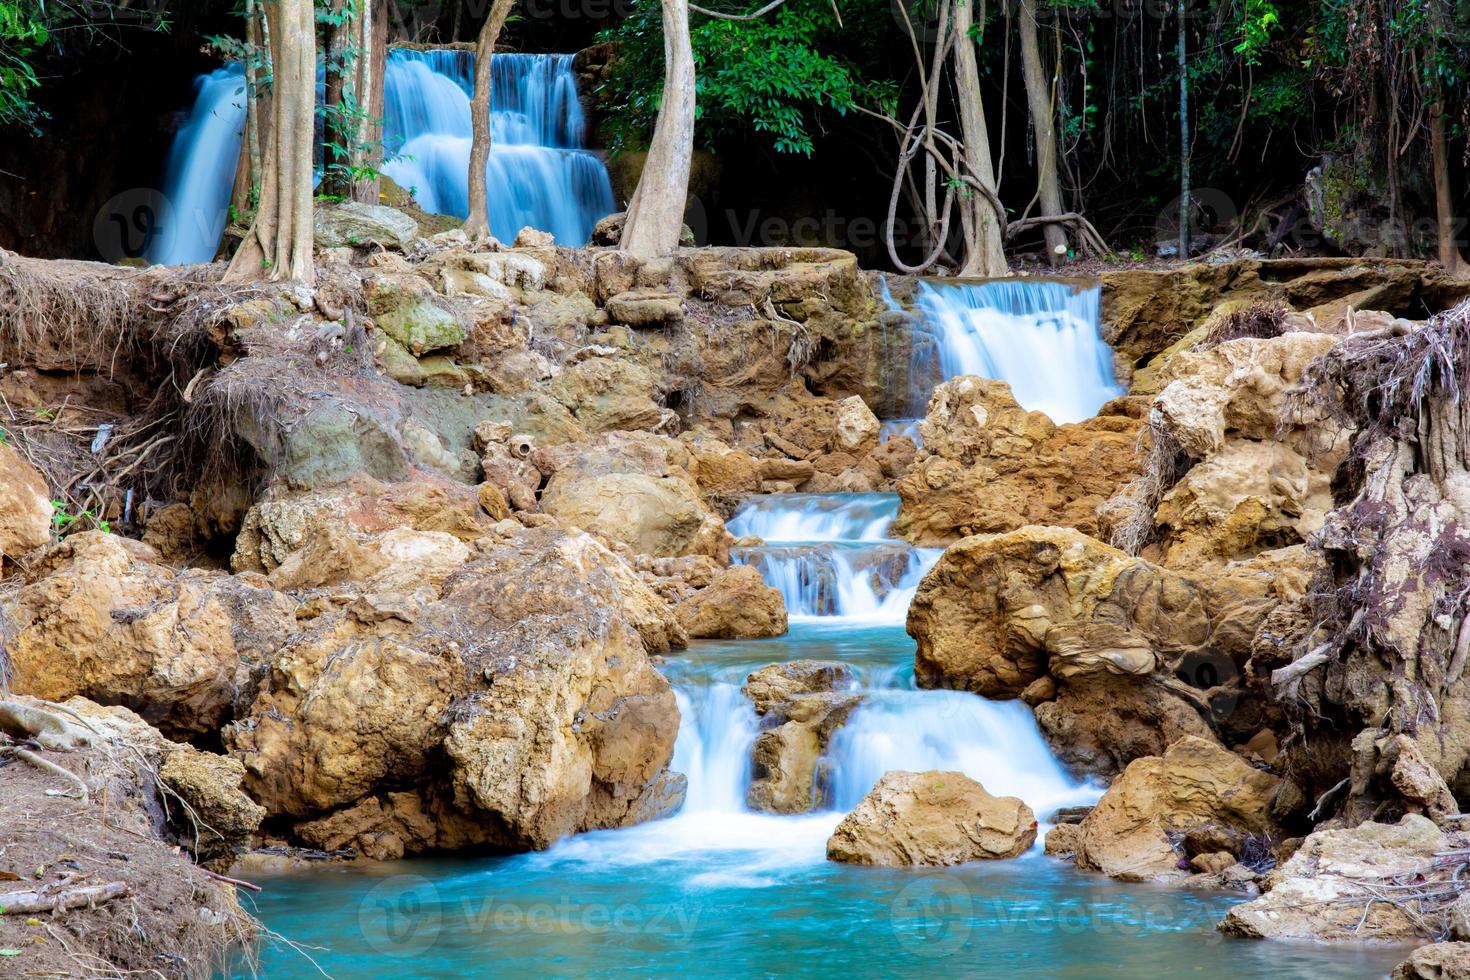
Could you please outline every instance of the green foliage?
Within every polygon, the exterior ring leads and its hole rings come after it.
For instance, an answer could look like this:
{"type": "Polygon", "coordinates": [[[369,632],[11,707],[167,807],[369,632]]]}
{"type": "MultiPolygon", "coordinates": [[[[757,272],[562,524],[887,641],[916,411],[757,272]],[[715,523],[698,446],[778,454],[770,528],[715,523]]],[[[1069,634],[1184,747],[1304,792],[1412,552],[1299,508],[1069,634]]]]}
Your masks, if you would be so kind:
{"type": "MultiPolygon", "coordinates": [[[[848,0],[840,26],[830,0],[790,0],[786,5],[756,21],[742,22],[713,19],[695,14],[690,34],[696,62],[699,136],[706,142],[752,130],[765,136],[777,152],[811,155],[813,148],[812,131],[821,112],[850,113],[860,104],[891,111],[897,99],[894,82],[865,76],[859,61],[891,30],[887,4],[878,0],[848,0]]],[[[640,0],[626,20],[601,36],[620,45],[616,71],[600,93],[608,100],[609,125],[614,150],[632,149],[645,145],[652,132],[662,94],[662,30],[657,0],[640,0]]]]}
{"type": "Polygon", "coordinates": [[[84,509],[73,515],[65,501],[52,500],[53,514],[52,518],[53,530],[58,537],[64,536],[68,533],[88,527],[94,528],[108,534],[112,533],[110,523],[91,508],[84,509]]]}
{"type": "Polygon", "coordinates": [[[0,127],[18,124],[33,127],[40,113],[31,99],[38,80],[30,60],[32,55],[48,41],[49,33],[32,0],[0,0],[0,127]]]}

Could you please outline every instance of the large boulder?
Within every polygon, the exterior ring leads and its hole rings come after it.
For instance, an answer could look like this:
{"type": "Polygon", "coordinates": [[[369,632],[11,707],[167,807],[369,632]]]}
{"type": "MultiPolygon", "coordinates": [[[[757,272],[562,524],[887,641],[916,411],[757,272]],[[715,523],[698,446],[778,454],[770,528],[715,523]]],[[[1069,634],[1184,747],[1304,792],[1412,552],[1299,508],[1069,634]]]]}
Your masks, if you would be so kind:
{"type": "Polygon", "coordinates": [[[1280,779],[1252,767],[1240,757],[1207,740],[1187,736],[1171,746],[1162,756],[1134,760],[1081,823],[1075,850],[1077,867],[1118,878],[1139,881],[1179,877],[1189,874],[1180,867],[1181,854],[1171,836],[1205,825],[1225,826],[1246,834],[1267,834],[1272,828],[1270,806],[1280,779]]]}
{"type": "Polygon", "coordinates": [[[540,500],[541,511],[551,515],[564,525],[582,527],[628,547],[636,554],[670,557],[702,554],[726,560],[731,540],[720,518],[707,508],[689,471],[689,455],[680,442],[648,433],[609,433],[585,442],[536,450],[531,460],[548,479],[540,500]]]}
{"type": "Polygon", "coordinates": [[[622,560],[584,533],[549,527],[527,529],[507,520],[478,542],[476,556],[444,577],[414,576],[415,592],[376,591],[378,572],[365,583],[343,583],[340,602],[317,606],[321,613],[277,655],[248,715],[226,730],[225,743],[246,767],[246,788],[271,812],[316,825],[344,811],[360,812],[327,825],[354,839],[392,833],[382,852],[487,843],[512,849],[543,848],[570,832],[636,823],[667,812],[682,800],[683,777],[667,771],[679,720],[672,689],[649,662],[645,635],[668,640],[674,629],[666,607],[622,560]],[[361,807],[377,793],[415,789],[444,830],[428,835],[379,827],[361,807]]]}
{"type": "Polygon", "coordinates": [[[1138,444],[1142,405],[1122,398],[1103,407],[1098,416],[1083,423],[1057,426],[1041,412],[1027,412],[1017,404],[1005,382],[962,376],[937,387],[921,429],[923,446],[896,486],[903,502],[894,532],[923,546],[943,545],[969,534],[1004,532],[1029,524],[1065,525],[1093,534],[1100,533],[1096,509],[1136,476],[1141,466],[1138,444]]]}
{"type": "Polygon", "coordinates": [[[916,639],[915,672],[921,686],[966,689],[988,697],[1014,697],[1049,671],[1059,678],[1102,675],[1147,677],[1164,658],[1201,646],[1210,636],[1210,621],[1201,591],[1190,581],[1066,527],[1026,527],[1010,533],[969,537],[949,547],[921,584],[908,614],[908,632],[916,639]]]}
{"type": "Polygon", "coordinates": [[[711,583],[680,603],[675,610],[678,622],[690,638],[753,639],[781,636],[787,632],[787,614],[781,592],[767,585],[757,570],[749,566],[732,566],[719,573],[711,583]]]}
{"type": "Polygon", "coordinates": [[[23,584],[3,600],[13,690],[56,702],[79,694],[100,703],[125,705],[170,734],[189,736],[215,731],[232,717],[238,696],[249,687],[251,675],[295,627],[295,603],[271,589],[263,578],[199,570],[177,571],[162,564],[153,548],[139,542],[100,532],[78,532],[34,558],[23,584]]]}
{"type": "Polygon", "coordinates": [[[1014,858],[1028,851],[1036,840],[1037,824],[1031,809],[1015,797],[994,797],[980,784],[959,772],[893,772],[887,773],[857,807],[841,821],[827,842],[827,859],[845,863],[892,866],[946,866],[978,860],[1014,858]]]}
{"type": "Polygon", "coordinates": [[[748,676],[744,691],[754,706],[762,727],[752,748],[752,776],[746,799],[751,809],[779,813],[809,812],[830,801],[831,761],[825,756],[835,731],[844,724],[862,701],[849,667],[836,661],[802,660],[766,666],[748,676]]]}
{"type": "Polygon", "coordinates": [[[1417,948],[1393,970],[1392,980],[1470,980],[1470,942],[1439,942],[1417,948]]]}
{"type": "Polygon", "coordinates": [[[1233,907],[1219,927],[1227,934],[1255,938],[1285,938],[1351,942],[1374,941],[1400,942],[1431,937],[1444,925],[1446,903],[1428,902],[1412,894],[1416,889],[1428,892],[1454,888],[1454,864],[1444,868],[1443,853],[1467,847],[1466,834],[1447,834],[1422,815],[1407,814],[1396,824],[1364,823],[1352,828],[1321,830],[1309,835],[1288,861],[1266,879],[1266,892],[1254,901],[1233,907]],[[1384,901],[1384,895],[1394,895],[1398,901],[1384,901]]]}
{"type": "Polygon", "coordinates": [[[663,420],[663,410],[653,399],[655,384],[653,375],[645,368],[633,361],[619,357],[597,356],[586,358],[568,367],[551,387],[551,394],[569,408],[587,432],[596,433],[618,430],[652,430],[663,420]]]}
{"type": "Polygon", "coordinates": [[[314,209],[314,245],[319,250],[343,247],[377,247],[406,251],[419,235],[419,224],[408,215],[391,207],[355,202],[344,202],[336,205],[320,206],[314,209]]]}
{"type": "Polygon", "coordinates": [[[45,480],[37,470],[22,458],[10,444],[0,441],[0,558],[14,558],[29,551],[50,543],[53,510],[45,480]]]}

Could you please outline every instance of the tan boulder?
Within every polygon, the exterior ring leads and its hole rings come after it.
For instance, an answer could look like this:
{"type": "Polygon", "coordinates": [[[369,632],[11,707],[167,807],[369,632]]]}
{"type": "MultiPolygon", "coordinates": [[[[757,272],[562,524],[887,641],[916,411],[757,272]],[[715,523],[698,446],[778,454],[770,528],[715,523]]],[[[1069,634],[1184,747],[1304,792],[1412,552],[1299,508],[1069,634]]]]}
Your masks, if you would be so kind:
{"type": "Polygon", "coordinates": [[[1280,779],[1254,768],[1216,743],[1190,736],[1173,743],[1162,756],[1133,760],[1082,822],[1075,860],[1080,869],[1099,871],[1115,878],[1139,881],[1178,877],[1188,874],[1179,867],[1181,856],[1169,834],[1204,824],[1222,824],[1254,835],[1271,831],[1270,805],[1280,779]]]}
{"type": "Polygon", "coordinates": [[[765,584],[758,571],[750,566],[732,566],[721,571],[711,584],[696,592],[676,607],[675,614],[681,626],[690,638],[752,639],[780,636],[787,632],[787,616],[781,592],[765,584]]]}
{"type": "Polygon", "coordinates": [[[231,717],[237,695],[247,685],[251,668],[265,659],[295,626],[295,604],[269,588],[262,578],[236,577],[203,570],[176,571],[160,563],[155,551],[142,543],[101,532],[77,533],[35,557],[23,585],[4,599],[12,689],[56,702],[79,694],[100,703],[127,705],[167,732],[188,735],[214,731],[231,717]]]}
{"type": "Polygon", "coordinates": [[[1196,707],[1153,678],[1142,682],[1126,677],[1097,676],[1078,683],[1058,684],[1054,696],[1033,705],[1037,723],[1056,756],[1072,771],[1110,778],[1136,759],[1162,755],[1170,745],[1187,735],[1216,742],[1215,733],[1196,707]]]}
{"type": "Polygon", "coordinates": [[[53,511],[46,482],[39,472],[21,457],[9,443],[0,442],[0,557],[14,558],[28,551],[44,546],[50,542],[53,511]]]}
{"type": "Polygon", "coordinates": [[[1390,980],[1470,980],[1470,942],[1439,942],[1417,948],[1402,962],[1397,965],[1390,980]]]}
{"type": "Polygon", "coordinates": [[[1048,855],[1070,858],[1074,855],[1080,838],[1080,830],[1077,824],[1064,823],[1053,826],[1047,833],[1044,840],[1044,852],[1048,855]]]}
{"type": "Polygon", "coordinates": [[[1014,697],[1051,669],[1059,677],[1150,674],[1162,660],[1206,642],[1211,629],[1202,593],[1191,581],[1065,527],[1026,527],[1011,533],[970,537],[950,546],[922,583],[908,612],[908,632],[916,639],[915,670],[920,685],[968,690],[990,697],[1014,697]]]}
{"type": "Polygon", "coordinates": [[[187,810],[176,818],[179,822],[194,825],[191,837],[186,839],[196,859],[219,870],[226,870],[236,855],[245,851],[267,812],[243,792],[241,785],[245,772],[243,765],[233,757],[202,752],[185,744],[169,750],[159,771],[159,780],[187,805],[187,810]]]}
{"type": "Polygon", "coordinates": [[[653,375],[645,368],[630,360],[614,357],[588,357],[565,369],[560,378],[551,385],[550,392],[576,416],[579,423],[590,433],[624,430],[652,429],[662,422],[663,410],[651,397],[656,388],[653,375]]]}
{"type": "Polygon", "coordinates": [[[932,771],[920,773],[897,771],[887,773],[857,807],[843,819],[827,842],[827,859],[847,863],[892,866],[946,866],[978,860],[1014,858],[1028,851],[1036,839],[1037,824],[1031,809],[1017,798],[992,796],[980,784],[961,773],[932,771]]]}
{"type": "Polygon", "coordinates": [[[757,735],[752,752],[752,777],[745,802],[753,809],[778,813],[805,813],[828,802],[831,765],[826,753],[835,730],[844,724],[862,701],[862,695],[852,690],[856,684],[846,664],[833,661],[802,660],[769,665],[749,675],[744,690],[761,720],[762,731],[757,735]]]}
{"type": "Polygon", "coordinates": [[[837,450],[850,453],[865,453],[877,447],[881,428],[879,420],[861,397],[855,395],[838,402],[836,424],[833,444],[837,450]]]}
{"type": "Polygon", "coordinates": [[[1028,524],[1064,525],[1095,535],[1101,533],[1097,509],[1135,478],[1141,467],[1138,433],[1142,424],[1140,400],[1120,399],[1105,405],[1095,419],[1057,427],[1043,413],[1022,410],[1004,383],[966,377],[947,381],[937,389],[922,427],[924,445],[897,483],[902,508],[894,532],[922,546],[942,546],[968,534],[1007,532],[1028,524]]]}
{"type": "Polygon", "coordinates": [[[1423,927],[1431,920],[1400,904],[1381,901],[1384,890],[1395,882],[1421,883],[1438,853],[1465,845],[1466,841],[1448,836],[1425,817],[1409,813],[1396,824],[1364,823],[1354,828],[1320,830],[1308,836],[1290,859],[1267,878],[1267,891],[1254,901],[1233,907],[1219,927],[1227,934],[1256,938],[1288,938],[1330,941],[1401,941],[1427,937],[1423,927]]]}

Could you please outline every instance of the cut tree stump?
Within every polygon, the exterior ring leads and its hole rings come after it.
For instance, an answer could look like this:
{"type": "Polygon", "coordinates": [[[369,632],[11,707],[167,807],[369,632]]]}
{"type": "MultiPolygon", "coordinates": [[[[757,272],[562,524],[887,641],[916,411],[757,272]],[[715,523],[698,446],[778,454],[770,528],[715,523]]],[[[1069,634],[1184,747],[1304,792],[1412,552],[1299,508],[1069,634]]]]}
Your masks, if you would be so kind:
{"type": "Polygon", "coordinates": [[[44,888],[35,890],[0,893],[0,914],[11,915],[65,910],[93,905],[125,896],[130,890],[127,882],[115,881],[109,883],[72,888],[48,893],[44,888]]]}

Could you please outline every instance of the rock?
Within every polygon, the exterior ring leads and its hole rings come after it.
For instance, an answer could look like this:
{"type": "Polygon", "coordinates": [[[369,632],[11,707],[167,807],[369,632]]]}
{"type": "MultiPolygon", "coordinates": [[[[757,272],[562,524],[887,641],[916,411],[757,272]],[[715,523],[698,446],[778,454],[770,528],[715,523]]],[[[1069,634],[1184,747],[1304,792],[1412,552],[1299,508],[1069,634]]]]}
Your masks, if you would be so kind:
{"type": "Polygon", "coordinates": [[[267,587],[263,580],[199,570],[179,572],[160,564],[156,552],[142,543],[99,532],[75,533],[35,558],[22,585],[4,600],[12,690],[55,702],[80,694],[102,704],[125,704],[167,732],[188,736],[215,731],[231,717],[237,695],[246,685],[251,668],[262,662],[295,626],[295,604],[267,587]]]}
{"type": "Polygon", "coordinates": [[[243,765],[233,757],[202,752],[188,746],[179,746],[168,752],[159,773],[159,779],[188,805],[189,811],[180,819],[195,823],[191,849],[197,860],[220,871],[226,870],[235,857],[246,849],[267,813],[240,789],[245,772],[243,765]]]}
{"type": "Polygon", "coordinates": [[[1470,942],[1440,942],[1420,947],[1412,952],[1404,961],[1397,965],[1392,975],[1392,980],[1470,980],[1470,942]]]}
{"type": "Polygon", "coordinates": [[[1047,832],[1044,842],[1044,852],[1048,855],[1071,858],[1075,854],[1080,836],[1078,825],[1073,823],[1059,823],[1047,832]]]}
{"type": "Polygon", "coordinates": [[[992,797],[982,785],[960,773],[931,771],[922,773],[896,771],[887,773],[861,803],[842,820],[827,842],[827,859],[839,862],[891,866],[944,866],[984,859],[1014,858],[1028,851],[1034,842],[1038,828],[1031,809],[1016,797],[992,797]]]}
{"type": "Polygon", "coordinates": [[[1212,852],[1196,855],[1189,860],[1190,867],[1195,873],[1209,875],[1218,874],[1233,866],[1237,863],[1234,855],[1229,852],[1223,851],[1219,852],[1212,852]]]}
{"type": "Polygon", "coordinates": [[[605,306],[609,315],[615,322],[637,328],[671,326],[681,323],[684,318],[684,308],[679,298],[664,291],[655,289],[636,289],[621,293],[608,299],[605,306]]]}
{"type": "Polygon", "coordinates": [[[877,448],[881,427],[878,419],[860,396],[852,396],[838,403],[834,444],[839,450],[861,454],[877,448]]]}
{"type": "Polygon", "coordinates": [[[1043,413],[1022,410],[1004,383],[963,376],[936,387],[927,418],[920,426],[925,444],[897,484],[902,504],[894,532],[922,546],[941,546],[970,534],[1004,532],[1029,524],[1066,525],[1094,535],[1101,534],[1097,508],[1135,478],[1141,467],[1137,436],[1142,424],[1139,400],[1119,399],[1104,406],[1097,417],[1077,425],[1055,426],[1043,413]]]}
{"type": "Polygon", "coordinates": [[[802,660],[767,666],[749,675],[743,691],[752,701],[762,726],[752,750],[752,780],[747,793],[747,805],[756,810],[779,813],[806,813],[824,804],[829,799],[830,761],[824,757],[833,735],[862,701],[862,696],[852,691],[855,682],[847,665],[833,661],[802,660]]]}
{"type": "Polygon", "coordinates": [[[369,279],[365,285],[369,312],[378,327],[414,356],[454,347],[466,339],[466,331],[453,314],[439,305],[430,286],[416,277],[391,278],[379,275],[369,279]]]}
{"type": "Polygon", "coordinates": [[[555,245],[555,239],[552,233],[530,227],[523,227],[518,233],[512,245],[516,248],[550,247],[555,245]]]}
{"type": "Polygon", "coordinates": [[[1053,695],[1033,705],[1036,720],[1054,753],[1071,771],[1108,778],[1122,772],[1132,761],[1145,757],[1162,755],[1170,745],[1187,735],[1215,742],[1215,733],[1196,707],[1152,677],[1142,683],[1132,678],[1100,676],[1086,678],[1083,682],[1058,685],[1053,695]]]}
{"type": "Polygon", "coordinates": [[[987,697],[1014,697],[1049,670],[1058,678],[1111,675],[1148,676],[1162,658],[1206,641],[1210,627],[1202,594],[1190,581],[1067,528],[1027,527],[1007,534],[969,537],[950,547],[922,583],[909,610],[908,631],[918,642],[914,665],[920,685],[973,691],[987,697]]]}
{"type": "Polygon", "coordinates": [[[1163,756],[1134,760],[1081,823],[1076,866],[1125,880],[1143,881],[1181,876],[1180,856],[1168,834],[1187,830],[1201,824],[1222,824],[1255,835],[1271,831],[1270,803],[1281,780],[1272,775],[1253,768],[1238,757],[1210,741],[1187,736],[1168,748],[1163,756]]]}
{"type": "Polygon", "coordinates": [[[749,566],[733,566],[722,571],[711,585],[695,593],[676,607],[676,617],[690,638],[755,639],[784,635],[787,630],[787,615],[780,591],[766,585],[757,571],[749,566]]]}
{"type": "Polygon", "coordinates": [[[1320,830],[1310,834],[1291,858],[1268,878],[1266,893],[1251,902],[1233,907],[1219,927],[1226,934],[1254,938],[1287,938],[1353,942],[1374,941],[1396,942],[1424,938],[1420,918],[1396,904],[1381,901],[1382,886],[1391,876],[1416,874],[1439,852],[1455,846],[1428,818],[1408,813],[1395,825],[1368,822],[1349,829],[1320,830]]]}
{"type": "Polygon", "coordinates": [[[663,411],[651,396],[655,389],[654,379],[648,370],[631,361],[616,357],[590,357],[567,368],[550,389],[551,393],[569,409],[588,432],[597,433],[618,430],[652,430],[663,420],[663,411]]]}
{"type": "MultiPolygon", "coordinates": [[[[679,714],[669,683],[649,663],[644,637],[675,631],[664,603],[646,589],[630,567],[587,535],[555,528],[497,528],[478,543],[478,554],[436,586],[432,575],[416,599],[397,593],[362,592],[343,609],[329,606],[280,650],[247,716],[226,729],[225,744],[245,764],[247,788],[272,814],[311,824],[341,813],[338,823],[311,831],[327,836],[346,834],[384,855],[447,846],[491,845],[511,849],[542,848],[575,831],[627,825],[669,812],[682,798],[682,778],[668,771],[679,714]],[[363,802],[376,794],[412,790],[440,829],[437,834],[409,833],[403,825],[419,819],[405,801],[391,819],[363,802]]],[[[402,534],[394,547],[417,548],[425,540],[402,534]]]]}
{"type": "Polygon", "coordinates": [[[39,472],[22,458],[9,443],[0,442],[0,557],[13,558],[50,543],[53,511],[46,482],[39,472]]]}
{"type": "Polygon", "coordinates": [[[345,202],[339,204],[316,207],[313,212],[314,226],[314,245],[319,250],[346,246],[359,247],[380,247],[405,252],[419,235],[419,224],[406,214],[391,207],[354,202],[345,202]]]}

